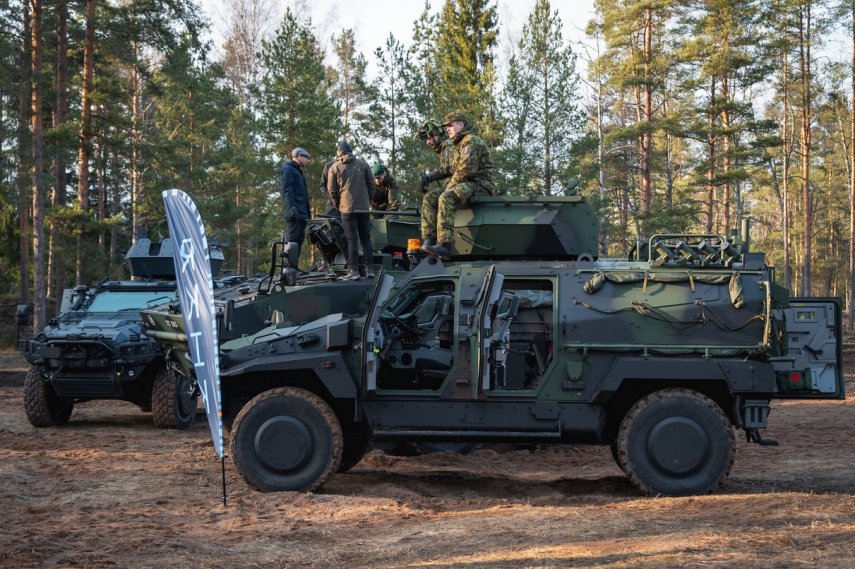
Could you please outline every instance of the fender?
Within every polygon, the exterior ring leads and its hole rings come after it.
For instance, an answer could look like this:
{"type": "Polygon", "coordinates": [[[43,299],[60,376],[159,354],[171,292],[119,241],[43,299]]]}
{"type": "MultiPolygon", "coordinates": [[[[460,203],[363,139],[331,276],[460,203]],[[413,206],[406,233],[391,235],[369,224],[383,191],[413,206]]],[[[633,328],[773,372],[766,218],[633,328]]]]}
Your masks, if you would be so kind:
{"type": "MultiPolygon", "coordinates": [[[[281,377],[283,386],[288,384],[288,371],[310,371],[316,375],[334,398],[355,399],[358,391],[356,383],[346,360],[341,352],[315,352],[284,354],[249,360],[229,368],[221,373],[221,377],[228,378],[236,378],[250,374],[264,372],[281,377]]],[[[228,358],[226,354],[221,358],[228,358]]]]}
{"type": "Polygon", "coordinates": [[[598,392],[594,394],[593,402],[606,403],[625,381],[642,380],[673,381],[716,381],[725,382],[733,394],[752,394],[759,398],[771,397],[775,390],[775,374],[772,365],[766,363],[731,359],[669,358],[619,357],[613,360],[605,375],[598,392]]]}

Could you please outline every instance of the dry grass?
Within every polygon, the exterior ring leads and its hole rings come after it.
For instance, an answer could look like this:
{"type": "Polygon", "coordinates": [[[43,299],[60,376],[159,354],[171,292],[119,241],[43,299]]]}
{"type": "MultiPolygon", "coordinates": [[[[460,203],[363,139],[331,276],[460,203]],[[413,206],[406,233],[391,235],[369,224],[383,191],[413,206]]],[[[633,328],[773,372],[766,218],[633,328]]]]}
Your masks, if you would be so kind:
{"type": "Polygon", "coordinates": [[[2,387],[0,396],[0,567],[250,567],[291,568],[378,567],[400,568],[699,567],[854,567],[855,558],[855,402],[776,403],[766,436],[780,440],[781,447],[762,447],[739,441],[734,471],[722,490],[712,495],[687,498],[649,498],[638,495],[614,465],[607,448],[546,449],[505,453],[482,449],[466,457],[448,453],[410,458],[389,457],[376,450],[348,474],[337,474],[318,494],[260,494],[247,487],[227,461],[229,504],[224,508],[220,496],[220,465],[213,452],[205,422],[198,420],[188,432],[158,431],[135,406],[114,402],[94,402],[78,407],[69,425],[59,429],[33,429],[23,416],[20,388],[2,387]]]}

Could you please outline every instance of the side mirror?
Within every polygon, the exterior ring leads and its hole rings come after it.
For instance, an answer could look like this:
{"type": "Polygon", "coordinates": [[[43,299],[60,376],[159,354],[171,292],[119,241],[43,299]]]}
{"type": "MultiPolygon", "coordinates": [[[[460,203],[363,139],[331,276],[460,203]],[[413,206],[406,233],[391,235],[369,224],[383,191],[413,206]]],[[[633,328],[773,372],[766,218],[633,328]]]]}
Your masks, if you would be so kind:
{"type": "Polygon", "coordinates": [[[30,310],[29,305],[18,305],[16,315],[16,325],[19,327],[28,325],[29,321],[30,310]]]}

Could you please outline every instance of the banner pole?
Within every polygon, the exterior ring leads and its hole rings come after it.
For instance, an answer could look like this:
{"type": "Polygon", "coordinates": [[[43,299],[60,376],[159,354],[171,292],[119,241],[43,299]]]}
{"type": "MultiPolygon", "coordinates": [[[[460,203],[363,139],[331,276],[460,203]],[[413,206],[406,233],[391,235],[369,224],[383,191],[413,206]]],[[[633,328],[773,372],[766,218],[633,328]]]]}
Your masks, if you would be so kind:
{"type": "Polygon", "coordinates": [[[225,457],[224,454],[221,458],[222,471],[222,475],[223,505],[225,506],[227,505],[226,500],[226,487],[225,464],[225,457]]]}

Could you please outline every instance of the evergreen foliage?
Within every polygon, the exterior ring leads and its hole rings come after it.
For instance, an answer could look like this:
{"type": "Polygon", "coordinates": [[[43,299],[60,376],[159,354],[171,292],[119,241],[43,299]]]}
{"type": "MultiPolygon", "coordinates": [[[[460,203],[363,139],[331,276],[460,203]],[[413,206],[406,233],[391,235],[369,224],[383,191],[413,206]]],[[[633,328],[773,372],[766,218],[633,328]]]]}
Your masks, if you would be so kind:
{"type": "Polygon", "coordinates": [[[803,295],[846,295],[855,317],[855,166],[853,115],[855,54],[829,39],[852,36],[853,3],[810,0],[597,0],[584,45],[571,45],[563,35],[564,22],[579,15],[559,12],[550,0],[537,0],[519,28],[506,35],[496,0],[427,0],[411,28],[379,39],[350,28],[319,31],[305,2],[279,13],[273,0],[227,0],[229,35],[220,51],[201,41],[208,24],[195,0],[95,2],[90,119],[83,114],[87,1],[0,2],[0,77],[0,134],[0,286],[26,303],[43,284],[50,299],[77,283],[76,259],[82,259],[80,282],[123,277],[120,254],[136,237],[167,235],[160,192],[176,186],[194,197],[210,230],[231,241],[226,266],[246,274],[269,270],[269,245],[284,228],[278,188],[278,168],[297,145],[315,157],[304,169],[315,212],[324,210],[318,186],[321,168],[334,154],[337,141],[345,137],[362,159],[384,162],[395,175],[408,207],[420,205],[419,180],[437,165],[437,155],[413,135],[425,119],[460,110],[468,115],[493,153],[500,194],[559,194],[575,183],[599,213],[601,256],[624,256],[636,241],[660,232],[728,232],[753,219],[753,248],[765,251],[781,282],[803,295]],[[81,168],[81,133],[91,145],[81,168]],[[581,78],[578,56],[586,58],[587,74],[581,78]],[[37,86],[42,103],[32,107],[37,86]]]}

